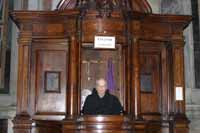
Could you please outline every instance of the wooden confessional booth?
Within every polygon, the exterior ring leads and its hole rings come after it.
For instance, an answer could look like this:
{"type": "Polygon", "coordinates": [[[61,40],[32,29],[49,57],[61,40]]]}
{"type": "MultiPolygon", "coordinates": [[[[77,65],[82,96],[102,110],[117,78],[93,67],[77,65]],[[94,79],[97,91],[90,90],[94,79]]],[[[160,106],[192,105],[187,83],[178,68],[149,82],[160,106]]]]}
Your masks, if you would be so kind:
{"type": "Polygon", "coordinates": [[[185,98],[184,75],[184,42],[183,31],[187,26],[191,20],[190,16],[152,14],[151,8],[146,0],[62,0],[55,11],[14,11],[10,14],[13,20],[19,28],[18,49],[19,53],[18,64],[17,109],[17,114],[13,121],[14,125],[14,133],[113,133],[189,133],[188,129],[189,121],[185,114],[185,98]],[[109,59],[113,65],[113,74],[116,86],[112,93],[118,97],[124,108],[125,114],[117,116],[102,115],[94,116],[81,115],[81,97],[83,90],[90,90],[95,87],[95,80],[101,77],[105,78],[108,70],[108,63],[109,59]],[[94,48],[94,36],[109,37],[115,38],[115,48],[111,49],[105,48],[94,48]]]}

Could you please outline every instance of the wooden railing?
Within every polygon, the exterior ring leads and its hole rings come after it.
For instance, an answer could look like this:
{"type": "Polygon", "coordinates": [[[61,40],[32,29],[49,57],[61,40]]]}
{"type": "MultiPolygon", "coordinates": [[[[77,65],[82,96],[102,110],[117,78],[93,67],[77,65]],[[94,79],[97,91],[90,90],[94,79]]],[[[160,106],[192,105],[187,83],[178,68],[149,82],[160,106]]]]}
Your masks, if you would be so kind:
{"type": "MultiPolygon", "coordinates": [[[[131,117],[127,116],[122,116],[118,115],[110,116],[101,115],[95,116],[84,115],[77,118],[75,126],[72,127],[76,128],[76,132],[83,133],[87,133],[92,132],[97,133],[101,132],[106,133],[112,133],[110,132],[117,133],[133,133],[134,131],[134,121],[131,117]]],[[[64,132],[69,132],[70,129],[69,126],[64,127],[64,132]]],[[[70,128],[73,130],[75,129],[70,128]]]]}

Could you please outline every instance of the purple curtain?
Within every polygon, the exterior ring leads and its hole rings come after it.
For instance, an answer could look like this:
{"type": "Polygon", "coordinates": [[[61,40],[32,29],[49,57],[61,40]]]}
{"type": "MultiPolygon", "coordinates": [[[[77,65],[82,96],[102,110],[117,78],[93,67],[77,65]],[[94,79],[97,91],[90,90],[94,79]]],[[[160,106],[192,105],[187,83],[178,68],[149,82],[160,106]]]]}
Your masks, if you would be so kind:
{"type": "Polygon", "coordinates": [[[114,72],[114,68],[112,60],[112,58],[109,58],[107,64],[107,79],[106,77],[107,82],[107,86],[110,92],[113,92],[114,91],[116,86],[115,85],[114,72]]]}

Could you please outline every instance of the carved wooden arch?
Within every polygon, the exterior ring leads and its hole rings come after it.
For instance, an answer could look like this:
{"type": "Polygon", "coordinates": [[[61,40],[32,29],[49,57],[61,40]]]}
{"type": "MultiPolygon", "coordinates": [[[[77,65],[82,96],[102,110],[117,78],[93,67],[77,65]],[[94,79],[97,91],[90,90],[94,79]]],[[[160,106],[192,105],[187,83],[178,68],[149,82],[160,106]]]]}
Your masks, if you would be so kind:
{"type": "MultiPolygon", "coordinates": [[[[152,9],[150,5],[147,0],[131,0],[129,1],[132,6],[133,11],[136,11],[146,13],[152,13],[152,9]]],[[[72,9],[76,7],[77,1],[78,0],[61,0],[57,6],[58,11],[59,10],[72,9]]]]}

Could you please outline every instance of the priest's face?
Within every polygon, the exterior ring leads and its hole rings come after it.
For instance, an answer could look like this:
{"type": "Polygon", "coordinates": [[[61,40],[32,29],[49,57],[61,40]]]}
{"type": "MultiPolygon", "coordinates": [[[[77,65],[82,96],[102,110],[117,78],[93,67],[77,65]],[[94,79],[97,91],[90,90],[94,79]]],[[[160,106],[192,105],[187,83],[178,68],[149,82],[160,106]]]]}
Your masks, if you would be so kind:
{"type": "Polygon", "coordinates": [[[104,79],[100,79],[96,81],[96,89],[99,96],[102,97],[104,96],[107,89],[107,84],[105,80],[104,79]]]}

